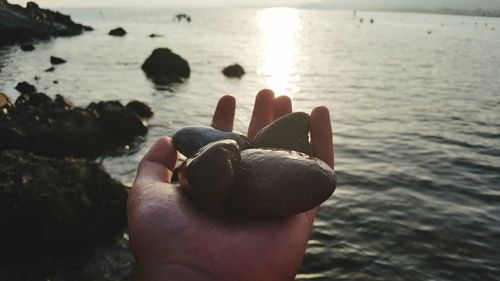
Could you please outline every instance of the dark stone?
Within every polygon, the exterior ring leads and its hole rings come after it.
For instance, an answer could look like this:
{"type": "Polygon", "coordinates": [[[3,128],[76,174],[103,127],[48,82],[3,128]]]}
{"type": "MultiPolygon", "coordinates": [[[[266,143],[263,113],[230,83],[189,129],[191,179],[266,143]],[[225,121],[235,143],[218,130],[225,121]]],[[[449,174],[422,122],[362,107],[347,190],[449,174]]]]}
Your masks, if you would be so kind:
{"type": "Polygon", "coordinates": [[[45,70],[45,72],[54,72],[55,71],[55,67],[51,66],[51,67],[45,70]]]}
{"type": "Polygon", "coordinates": [[[189,15],[185,14],[178,14],[173,17],[178,21],[186,20],[187,22],[191,22],[191,17],[189,15]]]}
{"type": "Polygon", "coordinates": [[[309,141],[310,121],[310,117],[307,113],[299,112],[293,112],[278,119],[258,132],[253,142],[252,146],[256,148],[269,148],[298,151],[312,156],[312,147],[309,141]]]}
{"type": "Polygon", "coordinates": [[[63,59],[58,57],[52,56],[51,55],[50,62],[51,64],[56,65],[66,63],[66,60],[63,59]]]}
{"type": "Polygon", "coordinates": [[[24,95],[31,95],[37,92],[37,91],[36,87],[26,82],[21,82],[16,85],[15,89],[24,95]]]}
{"type": "Polygon", "coordinates": [[[164,85],[170,82],[182,81],[182,79],[187,79],[190,75],[190,67],[187,61],[167,48],[159,48],[154,50],[152,54],[148,57],[142,66],[143,71],[145,72],[148,77],[152,79],[155,83],[160,85],[164,85]]]}
{"type": "Polygon", "coordinates": [[[150,34],[149,37],[151,38],[164,37],[162,35],[156,34],[152,33],[154,34],[150,34]]]}
{"type": "Polygon", "coordinates": [[[120,102],[114,101],[108,102],[100,102],[96,104],[94,103],[89,105],[89,109],[97,112],[99,126],[105,130],[113,139],[117,141],[134,139],[132,138],[145,135],[147,132],[147,122],[143,120],[133,111],[123,106],[120,102]]]}
{"type": "Polygon", "coordinates": [[[202,148],[210,143],[222,140],[235,140],[241,149],[245,149],[249,147],[249,142],[246,136],[238,132],[227,132],[219,130],[206,126],[192,126],[183,128],[174,133],[173,137],[173,143],[177,150],[187,157],[191,157],[202,148]]]}
{"type": "Polygon", "coordinates": [[[24,52],[29,52],[35,50],[35,49],[34,45],[30,44],[24,44],[20,46],[21,50],[26,51],[24,52]]]}
{"type": "Polygon", "coordinates": [[[59,83],[56,79],[55,81],[54,79],[53,84],[58,84],[59,83]]]}
{"type": "Polygon", "coordinates": [[[14,264],[38,257],[45,259],[56,256],[72,254],[76,251],[81,251],[105,241],[113,240],[126,229],[126,188],[111,178],[101,166],[91,161],[72,159],[53,159],[37,156],[27,152],[13,151],[2,151],[0,155],[0,221],[2,228],[0,235],[0,264],[10,263],[14,264]]]}
{"type": "Polygon", "coordinates": [[[83,29],[83,30],[88,32],[89,31],[94,31],[94,28],[90,26],[85,26],[84,24],[83,29]]]}
{"type": "Polygon", "coordinates": [[[28,2],[26,8],[16,5],[10,5],[7,1],[3,0],[0,4],[0,45],[28,42],[35,40],[42,40],[49,39],[53,36],[70,36],[82,34],[83,26],[72,21],[70,17],[54,11],[39,8],[37,4],[33,2],[28,2]]]}
{"type": "Polygon", "coordinates": [[[234,64],[234,65],[227,66],[227,67],[223,69],[222,73],[226,76],[228,77],[232,77],[241,78],[245,73],[245,72],[242,66],[238,64],[234,64]]]}
{"type": "Polygon", "coordinates": [[[209,144],[192,157],[187,159],[178,170],[178,175],[181,189],[196,205],[204,210],[234,214],[245,217],[258,218],[279,218],[307,211],[321,204],[331,196],[336,187],[336,176],[334,171],[325,163],[319,159],[294,151],[263,149],[249,149],[241,151],[234,140],[225,140],[209,144]]]}
{"type": "Polygon", "coordinates": [[[119,28],[112,29],[108,34],[112,36],[123,36],[127,34],[127,33],[124,28],[119,27],[119,28]]]}
{"type": "Polygon", "coordinates": [[[198,153],[193,157],[185,161],[178,170],[178,176],[183,192],[194,201],[198,206],[208,209],[220,209],[229,192],[234,188],[236,172],[239,166],[240,158],[240,150],[237,144],[234,140],[223,140],[207,145],[198,153]]]}
{"type": "Polygon", "coordinates": [[[38,81],[42,78],[40,76],[36,76],[35,75],[34,80],[38,81]]]}
{"type": "Polygon", "coordinates": [[[327,200],[334,192],[336,185],[336,174],[327,164],[320,160],[298,152],[278,150],[249,149],[241,152],[241,160],[236,179],[236,184],[227,197],[227,203],[230,209],[248,217],[270,218],[283,217],[310,210],[327,200]]]}
{"type": "Polygon", "coordinates": [[[75,106],[68,98],[58,95],[54,100],[42,93],[37,93],[30,95],[20,95],[16,100],[15,104],[7,108],[0,108],[0,141],[0,150],[13,149],[28,151],[36,154],[56,157],[69,156],[92,158],[105,154],[110,153],[126,144],[132,144],[138,141],[147,131],[147,124],[136,113],[117,102],[103,102],[91,105],[86,109],[75,106]]]}
{"type": "Polygon", "coordinates": [[[151,118],[154,114],[153,110],[145,103],[138,101],[130,101],[126,106],[126,108],[134,112],[140,117],[146,119],[147,119],[151,118]]]}

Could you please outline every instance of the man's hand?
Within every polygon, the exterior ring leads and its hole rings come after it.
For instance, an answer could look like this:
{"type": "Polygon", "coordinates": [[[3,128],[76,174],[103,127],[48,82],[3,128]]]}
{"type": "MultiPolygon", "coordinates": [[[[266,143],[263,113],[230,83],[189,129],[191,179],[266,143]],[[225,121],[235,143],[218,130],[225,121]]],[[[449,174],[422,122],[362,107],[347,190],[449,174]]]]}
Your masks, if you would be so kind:
{"type": "MultiPolygon", "coordinates": [[[[270,281],[293,280],[303,259],[307,243],[318,208],[282,220],[264,221],[231,221],[205,214],[197,208],[181,193],[178,185],[171,184],[171,179],[177,158],[177,153],[169,138],[161,138],[144,157],[140,164],[134,185],[129,195],[128,210],[130,246],[136,258],[138,280],[144,281],[169,280],[235,280],[270,281]]],[[[257,132],[277,118],[292,112],[292,103],[288,97],[275,97],[271,90],[263,90],[257,95],[251,120],[248,131],[248,136],[251,141],[257,132]]],[[[311,114],[311,141],[315,156],[333,167],[333,155],[332,132],[329,113],[325,107],[316,107],[311,114]]],[[[233,127],[236,104],[235,98],[225,95],[219,101],[212,120],[212,127],[230,132],[233,127]]]]}

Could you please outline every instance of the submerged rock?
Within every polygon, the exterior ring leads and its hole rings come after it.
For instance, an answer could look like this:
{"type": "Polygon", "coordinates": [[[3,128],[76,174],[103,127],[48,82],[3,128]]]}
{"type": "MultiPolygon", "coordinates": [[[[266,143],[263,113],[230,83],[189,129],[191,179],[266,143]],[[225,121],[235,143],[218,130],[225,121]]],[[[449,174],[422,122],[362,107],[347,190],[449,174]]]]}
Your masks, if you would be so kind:
{"type": "Polygon", "coordinates": [[[219,130],[206,126],[192,126],[183,128],[174,133],[173,138],[173,143],[177,150],[187,157],[191,157],[202,148],[210,143],[222,140],[234,140],[242,149],[249,148],[249,143],[248,138],[244,135],[238,132],[227,132],[219,130]]]}
{"type": "Polygon", "coordinates": [[[37,92],[37,91],[36,87],[26,82],[21,82],[16,85],[15,89],[24,95],[31,95],[37,92]]]}
{"type": "Polygon", "coordinates": [[[120,28],[117,28],[110,30],[108,34],[112,36],[124,36],[128,33],[123,28],[119,27],[120,28]]]}
{"type": "Polygon", "coordinates": [[[178,170],[179,180],[183,192],[200,207],[209,211],[226,211],[232,213],[236,213],[245,217],[270,218],[283,217],[307,211],[321,204],[331,196],[336,186],[336,176],[332,168],[319,159],[294,151],[263,149],[249,149],[241,151],[235,141],[225,140],[209,144],[193,157],[187,159],[178,170]]]}
{"type": "Polygon", "coordinates": [[[2,228],[0,235],[0,256],[1,264],[27,260],[42,257],[46,258],[59,255],[71,254],[76,251],[88,248],[101,242],[116,238],[126,227],[126,188],[112,179],[101,166],[91,161],[71,159],[51,159],[34,155],[28,152],[12,151],[2,151],[0,155],[0,221],[2,228]]]}
{"type": "Polygon", "coordinates": [[[223,69],[222,73],[226,76],[228,77],[232,77],[241,78],[245,73],[245,71],[242,66],[238,64],[234,64],[234,65],[227,66],[227,67],[223,69]]]}
{"type": "Polygon", "coordinates": [[[138,101],[130,101],[126,106],[126,108],[136,113],[139,117],[144,118],[151,118],[154,114],[153,110],[145,103],[138,101]]]}
{"type": "Polygon", "coordinates": [[[309,141],[310,121],[310,117],[307,113],[299,112],[295,112],[284,116],[276,120],[258,132],[253,142],[252,146],[256,148],[269,148],[289,150],[297,151],[305,154],[312,155],[312,147],[309,141]]]}
{"type": "Polygon", "coordinates": [[[173,82],[181,82],[186,79],[190,77],[190,67],[187,61],[178,55],[174,53],[169,49],[165,48],[159,48],[154,50],[152,54],[145,61],[142,66],[143,70],[149,78],[153,80],[156,84],[164,85],[173,82]]]}
{"type": "Polygon", "coordinates": [[[66,60],[63,59],[58,57],[52,56],[50,58],[50,63],[54,65],[62,64],[66,63],[66,60]]]}
{"type": "Polygon", "coordinates": [[[26,52],[29,52],[35,50],[35,49],[34,45],[30,44],[23,44],[20,46],[21,50],[22,50],[26,52]]]}
{"type": "Polygon", "coordinates": [[[54,72],[55,70],[55,66],[54,68],[53,66],[49,68],[44,71],[45,72],[54,72]]]}

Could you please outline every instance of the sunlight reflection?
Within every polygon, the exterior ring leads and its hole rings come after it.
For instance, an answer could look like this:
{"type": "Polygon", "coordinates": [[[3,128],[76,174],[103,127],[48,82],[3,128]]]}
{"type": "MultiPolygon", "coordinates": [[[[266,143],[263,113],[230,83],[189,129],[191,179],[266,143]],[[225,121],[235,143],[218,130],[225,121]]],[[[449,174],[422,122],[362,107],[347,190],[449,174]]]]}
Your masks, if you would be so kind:
{"type": "Polygon", "coordinates": [[[260,25],[263,36],[263,60],[258,72],[263,75],[267,76],[267,87],[275,91],[276,95],[287,95],[291,97],[300,90],[295,83],[300,77],[293,74],[294,65],[293,61],[296,53],[296,35],[299,24],[299,15],[297,9],[287,8],[271,8],[263,10],[260,16],[260,25]]]}

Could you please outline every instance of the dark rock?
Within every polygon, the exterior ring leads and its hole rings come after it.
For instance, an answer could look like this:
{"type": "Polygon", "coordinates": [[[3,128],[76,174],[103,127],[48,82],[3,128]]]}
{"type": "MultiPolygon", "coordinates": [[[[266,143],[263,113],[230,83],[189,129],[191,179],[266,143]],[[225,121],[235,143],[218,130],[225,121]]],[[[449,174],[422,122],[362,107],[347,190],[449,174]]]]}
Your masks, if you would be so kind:
{"type": "Polygon", "coordinates": [[[138,101],[130,101],[126,106],[126,108],[134,112],[140,117],[146,119],[148,119],[152,117],[154,113],[152,109],[145,103],[138,101]]]}
{"type": "Polygon", "coordinates": [[[136,113],[117,102],[103,102],[91,105],[86,109],[75,107],[73,103],[65,97],[57,95],[54,100],[41,92],[29,95],[20,95],[12,107],[0,109],[0,140],[10,140],[5,142],[0,141],[0,151],[6,149],[15,149],[27,151],[42,155],[57,157],[68,156],[91,158],[111,152],[116,149],[135,142],[147,132],[147,125],[136,113]]]}
{"type": "Polygon", "coordinates": [[[198,153],[192,158],[185,161],[178,170],[178,176],[182,189],[198,206],[208,209],[220,209],[229,192],[233,189],[240,160],[240,150],[237,144],[234,140],[223,140],[207,145],[198,153]]]}
{"type": "Polygon", "coordinates": [[[26,8],[16,5],[10,5],[7,1],[3,0],[0,6],[0,45],[27,42],[34,40],[44,39],[48,39],[53,36],[70,36],[82,34],[83,26],[72,21],[70,17],[57,12],[45,9],[41,9],[38,5],[33,2],[28,2],[26,8]]]}
{"type": "Polygon", "coordinates": [[[54,72],[55,70],[55,66],[54,68],[53,66],[45,70],[45,72],[54,72]]]}
{"type": "Polygon", "coordinates": [[[50,58],[50,63],[54,65],[56,65],[66,63],[66,60],[63,59],[58,57],[52,56],[50,58]]]}
{"type": "Polygon", "coordinates": [[[104,241],[114,240],[126,228],[126,199],[127,195],[125,187],[112,179],[101,166],[91,161],[71,159],[51,159],[34,155],[30,153],[17,151],[2,151],[0,155],[0,221],[2,228],[0,235],[0,264],[19,262],[40,257],[46,258],[69,254],[86,249],[104,241]]]}
{"type": "Polygon", "coordinates": [[[114,101],[109,102],[100,102],[96,104],[94,103],[89,105],[89,109],[97,112],[99,126],[105,130],[114,140],[118,141],[125,140],[129,140],[137,136],[141,136],[147,134],[147,122],[143,120],[133,111],[124,107],[121,103],[114,101]]]}
{"type": "Polygon", "coordinates": [[[112,29],[108,34],[112,36],[123,36],[127,34],[127,33],[123,28],[119,27],[119,28],[112,29]]]}
{"type": "Polygon", "coordinates": [[[252,146],[256,148],[269,148],[298,151],[312,156],[312,147],[309,141],[310,121],[310,117],[307,113],[299,112],[293,112],[278,119],[258,132],[253,142],[252,146]]]}
{"type": "Polygon", "coordinates": [[[84,24],[83,29],[85,31],[94,31],[94,28],[90,26],[85,26],[84,24]]]}
{"type": "Polygon", "coordinates": [[[16,85],[15,89],[24,95],[31,95],[37,92],[37,91],[36,87],[26,82],[21,82],[16,85]]]}
{"type": "Polygon", "coordinates": [[[32,51],[36,49],[35,48],[34,45],[30,44],[24,44],[20,46],[21,50],[22,50],[26,52],[32,51]]]}
{"type": "Polygon", "coordinates": [[[196,205],[204,210],[237,214],[245,217],[262,218],[274,218],[283,217],[307,211],[319,205],[328,199],[334,191],[336,186],[336,176],[333,170],[325,163],[319,159],[294,151],[263,149],[249,149],[241,151],[234,140],[225,140],[212,143],[204,147],[194,156],[186,160],[178,170],[178,175],[181,189],[196,205]]]}
{"type": "Polygon", "coordinates": [[[236,179],[236,184],[227,197],[227,201],[230,209],[249,217],[273,218],[286,216],[307,211],[319,205],[328,199],[334,191],[336,186],[336,176],[334,172],[327,164],[320,160],[304,154],[290,151],[255,149],[249,149],[241,152],[241,160],[236,179]]]}
{"type": "Polygon", "coordinates": [[[42,78],[40,76],[36,76],[35,75],[34,80],[38,81],[42,78]]]}
{"type": "Polygon", "coordinates": [[[156,34],[152,33],[154,34],[150,34],[149,37],[151,38],[164,37],[162,35],[156,34]]]}
{"type": "Polygon", "coordinates": [[[235,140],[241,149],[245,149],[249,147],[249,142],[246,136],[238,132],[227,132],[218,130],[211,127],[203,126],[192,126],[183,128],[174,133],[173,138],[173,143],[177,150],[187,157],[191,157],[205,146],[213,142],[224,140],[235,140]]]}
{"type": "Polygon", "coordinates": [[[56,79],[55,81],[54,79],[53,84],[58,84],[59,83],[56,79]]]}
{"type": "Polygon", "coordinates": [[[232,77],[241,78],[245,73],[245,72],[242,66],[238,64],[234,64],[234,65],[227,66],[227,67],[223,69],[222,73],[226,76],[228,77],[232,77]]]}
{"type": "Polygon", "coordinates": [[[175,19],[178,21],[186,20],[187,22],[191,22],[191,17],[189,15],[185,14],[178,14],[174,16],[174,20],[175,19]]]}
{"type": "Polygon", "coordinates": [[[167,48],[159,48],[154,50],[152,54],[146,60],[142,66],[143,70],[149,78],[150,78],[157,84],[163,85],[172,82],[182,81],[182,79],[187,79],[190,75],[190,67],[187,61],[167,48]]]}

